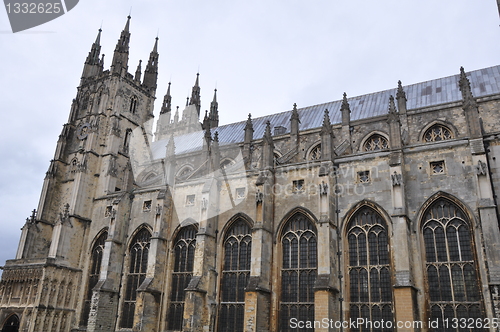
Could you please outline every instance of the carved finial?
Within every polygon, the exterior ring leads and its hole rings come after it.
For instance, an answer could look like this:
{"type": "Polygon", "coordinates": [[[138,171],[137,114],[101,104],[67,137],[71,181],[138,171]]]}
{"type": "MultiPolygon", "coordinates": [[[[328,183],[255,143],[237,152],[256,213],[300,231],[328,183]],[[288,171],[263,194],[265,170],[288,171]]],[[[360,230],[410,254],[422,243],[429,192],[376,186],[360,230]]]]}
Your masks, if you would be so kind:
{"type": "Polygon", "coordinates": [[[343,98],[341,107],[341,111],[348,111],[349,113],[351,112],[349,102],[348,104],[347,95],[344,91],[343,96],[343,98]]]}
{"type": "Polygon", "coordinates": [[[329,113],[328,109],[325,109],[324,114],[323,122],[321,131],[320,133],[321,135],[326,134],[332,134],[332,130],[331,125],[329,113]]]}
{"type": "Polygon", "coordinates": [[[295,103],[294,102],[293,107],[291,118],[291,122],[293,120],[299,121],[297,122],[300,123],[300,120],[297,108],[297,104],[295,103]]]}
{"type": "Polygon", "coordinates": [[[404,90],[403,89],[401,80],[398,80],[398,85],[396,97],[399,101],[400,98],[403,98],[406,102],[406,94],[404,90]]]}
{"type": "Polygon", "coordinates": [[[462,93],[463,100],[465,101],[474,99],[471,89],[470,82],[466,75],[465,71],[463,67],[460,67],[460,72],[459,87],[462,93]]]}
{"type": "Polygon", "coordinates": [[[267,122],[266,120],[266,125],[265,132],[264,136],[267,138],[271,138],[272,136],[271,131],[271,127],[269,119],[267,122]]]}

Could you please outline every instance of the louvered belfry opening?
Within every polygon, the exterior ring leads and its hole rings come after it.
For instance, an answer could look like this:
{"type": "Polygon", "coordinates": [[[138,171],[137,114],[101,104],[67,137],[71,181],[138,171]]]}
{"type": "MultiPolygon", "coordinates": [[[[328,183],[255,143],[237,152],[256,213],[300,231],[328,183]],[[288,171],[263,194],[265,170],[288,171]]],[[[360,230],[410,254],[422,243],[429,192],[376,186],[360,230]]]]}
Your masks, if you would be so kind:
{"type": "MultiPolygon", "coordinates": [[[[466,216],[456,204],[444,198],[439,198],[425,212],[422,225],[423,237],[425,248],[426,282],[429,306],[428,313],[430,319],[443,321],[447,319],[450,323],[454,319],[484,318],[484,315],[481,290],[475,255],[473,249],[472,232],[470,222],[466,216]]],[[[460,331],[475,331],[467,326],[460,331]]],[[[453,328],[448,331],[459,331],[458,330],[453,328]]]]}
{"type": "Polygon", "coordinates": [[[294,318],[300,321],[314,321],[314,286],[317,275],[317,241],[315,229],[310,219],[302,213],[296,213],[287,223],[284,228],[281,240],[283,260],[282,258],[281,285],[280,318],[280,331],[290,331],[295,330],[290,327],[290,319],[294,318]]]}
{"type": "Polygon", "coordinates": [[[145,279],[146,275],[151,234],[146,228],[142,228],[134,237],[131,243],[129,251],[129,263],[122,308],[120,327],[123,328],[132,328],[137,296],[137,289],[145,279]]]}
{"type": "Polygon", "coordinates": [[[233,223],[227,233],[224,242],[224,262],[221,280],[221,294],[219,310],[218,327],[218,332],[242,332],[244,328],[245,288],[248,282],[250,274],[251,252],[252,239],[251,234],[251,229],[246,221],[241,218],[233,223]]]}
{"type": "Polygon", "coordinates": [[[174,265],[172,275],[171,293],[168,314],[168,330],[182,330],[185,295],[185,288],[187,288],[192,276],[196,243],[196,238],[197,230],[195,226],[189,225],[181,229],[178,234],[173,245],[174,255],[174,265]]]}
{"type": "Polygon", "coordinates": [[[93,289],[96,285],[99,279],[104,248],[106,240],[108,236],[108,232],[104,231],[95,241],[91,251],[91,261],[88,274],[88,281],[85,296],[80,324],[82,326],[86,326],[88,322],[89,315],[93,289]]]}
{"type": "MultiPolygon", "coordinates": [[[[349,314],[351,321],[362,317],[365,321],[376,322],[393,320],[393,301],[389,247],[387,225],[384,219],[372,208],[366,206],[359,209],[350,220],[347,228],[348,254],[348,292],[349,314]]],[[[360,327],[351,331],[393,331],[393,329],[368,329],[360,327]]]]}

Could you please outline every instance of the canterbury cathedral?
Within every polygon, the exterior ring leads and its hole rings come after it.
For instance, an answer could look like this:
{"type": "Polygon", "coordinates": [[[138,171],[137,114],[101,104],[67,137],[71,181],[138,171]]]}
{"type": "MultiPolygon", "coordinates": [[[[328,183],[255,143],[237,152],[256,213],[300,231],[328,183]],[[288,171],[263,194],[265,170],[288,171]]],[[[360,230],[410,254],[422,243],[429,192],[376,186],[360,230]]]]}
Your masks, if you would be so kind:
{"type": "Polygon", "coordinates": [[[217,91],[209,92],[207,108],[202,108],[200,75],[193,75],[192,94],[183,108],[173,106],[169,83],[158,116],[155,120],[152,109],[156,98],[159,54],[157,37],[145,67],[129,68],[130,16],[115,47],[109,68],[104,68],[99,31],[85,61],[80,82],[45,177],[38,207],[30,212],[20,236],[16,257],[5,263],[0,284],[0,327],[2,332],[34,332],[189,331],[194,332],[347,331],[500,331],[500,238],[498,198],[500,191],[500,66],[471,71],[457,68],[456,75],[410,85],[395,81],[393,89],[360,96],[332,96],[332,101],[305,107],[290,103],[290,110],[257,118],[244,114],[240,122],[220,126],[217,91]]]}

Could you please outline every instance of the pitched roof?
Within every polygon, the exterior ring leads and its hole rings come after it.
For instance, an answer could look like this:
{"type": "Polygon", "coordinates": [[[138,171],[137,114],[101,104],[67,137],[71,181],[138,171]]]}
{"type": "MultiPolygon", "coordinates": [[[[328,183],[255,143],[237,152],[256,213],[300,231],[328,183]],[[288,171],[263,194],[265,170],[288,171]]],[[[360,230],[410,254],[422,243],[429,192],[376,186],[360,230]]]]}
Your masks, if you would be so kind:
{"type": "MultiPolygon", "coordinates": [[[[462,97],[458,86],[459,74],[451,76],[409,85],[403,86],[407,99],[407,110],[415,109],[453,102],[460,101],[462,97]]],[[[396,96],[397,88],[387,90],[359,96],[348,98],[351,111],[351,121],[383,115],[388,113],[388,103],[390,95],[396,96]]],[[[325,108],[329,110],[331,124],[341,123],[341,115],[340,108],[342,99],[330,102],[297,109],[301,121],[300,131],[321,127],[325,108]]],[[[471,83],[472,92],[475,97],[481,97],[500,93],[500,65],[469,72],[467,75],[471,83]]],[[[266,122],[270,121],[272,127],[282,126],[286,128],[286,133],[290,132],[290,118],[292,110],[269,115],[253,119],[254,139],[263,138],[266,122]]],[[[225,145],[243,142],[246,120],[239,122],[223,125],[213,129],[212,132],[219,131],[219,145],[225,145]]],[[[201,131],[175,137],[176,154],[180,154],[200,150],[203,144],[203,132],[201,131]]],[[[155,159],[163,158],[168,139],[152,142],[153,155],[155,159]]]]}

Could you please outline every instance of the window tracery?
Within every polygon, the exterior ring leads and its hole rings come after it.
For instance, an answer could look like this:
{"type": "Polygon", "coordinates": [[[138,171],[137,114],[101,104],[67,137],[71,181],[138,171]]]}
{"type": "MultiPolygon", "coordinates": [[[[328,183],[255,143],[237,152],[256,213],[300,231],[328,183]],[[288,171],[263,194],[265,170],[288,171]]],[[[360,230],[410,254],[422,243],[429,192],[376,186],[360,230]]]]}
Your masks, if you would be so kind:
{"type": "Polygon", "coordinates": [[[368,138],[364,143],[364,150],[367,151],[375,151],[387,149],[389,148],[388,140],[383,136],[379,134],[374,134],[368,138]]]}
{"type": "Polygon", "coordinates": [[[436,124],[427,129],[423,137],[426,142],[432,142],[446,140],[453,138],[453,136],[451,130],[445,126],[440,124],[436,124]]]}
{"type": "Polygon", "coordinates": [[[309,154],[309,160],[313,161],[316,160],[321,160],[321,144],[318,144],[314,147],[313,147],[309,154]]]}
{"type": "MultiPolygon", "coordinates": [[[[479,284],[476,260],[474,256],[472,238],[469,223],[463,212],[454,203],[441,198],[432,204],[424,214],[423,225],[423,238],[425,247],[426,277],[429,300],[429,313],[431,321],[437,319],[442,320],[448,318],[450,322],[453,318],[466,319],[483,317],[482,293],[479,284]]],[[[466,328],[459,331],[474,331],[474,328],[470,329],[466,328]]]]}
{"type": "MultiPolygon", "coordinates": [[[[348,273],[349,307],[350,319],[355,320],[359,318],[374,322],[383,320],[388,321],[393,321],[392,287],[388,247],[387,224],[379,214],[370,207],[362,207],[352,218],[348,225],[347,231],[348,245],[348,273]]],[[[385,329],[382,331],[391,331],[394,329],[385,329]]],[[[359,328],[351,331],[361,331],[359,328]]],[[[367,331],[377,331],[368,329],[367,331]]]]}
{"type": "Polygon", "coordinates": [[[221,300],[219,312],[218,332],[239,332],[244,330],[244,314],[245,288],[248,282],[250,273],[251,253],[251,231],[249,225],[242,219],[238,219],[231,227],[228,231],[224,243],[224,263],[221,281],[221,300]]]}
{"type": "Polygon", "coordinates": [[[108,236],[108,232],[104,231],[97,239],[94,244],[91,251],[91,260],[89,268],[89,274],[87,287],[86,292],[86,296],[83,307],[80,325],[86,326],[88,321],[92,296],[92,292],[97,283],[99,279],[104,248],[106,240],[108,236]]]}
{"type": "Polygon", "coordinates": [[[129,267],[126,281],[123,306],[122,309],[120,327],[123,328],[132,328],[138,288],[145,279],[147,266],[151,234],[145,227],[133,237],[129,251],[129,267]]]}
{"type": "Polygon", "coordinates": [[[188,285],[192,275],[194,259],[194,254],[196,243],[196,235],[197,231],[195,227],[191,225],[183,228],[179,233],[176,238],[174,246],[174,266],[172,274],[172,283],[170,301],[168,316],[168,322],[169,330],[182,330],[182,326],[184,306],[184,300],[185,294],[184,290],[188,285]]]}
{"type": "Polygon", "coordinates": [[[282,248],[282,265],[280,313],[280,331],[290,331],[294,330],[290,326],[290,318],[296,318],[301,321],[314,321],[314,286],[317,274],[317,246],[316,233],[310,220],[303,213],[296,213],[287,223],[283,231],[283,235],[281,240],[282,248]]]}

